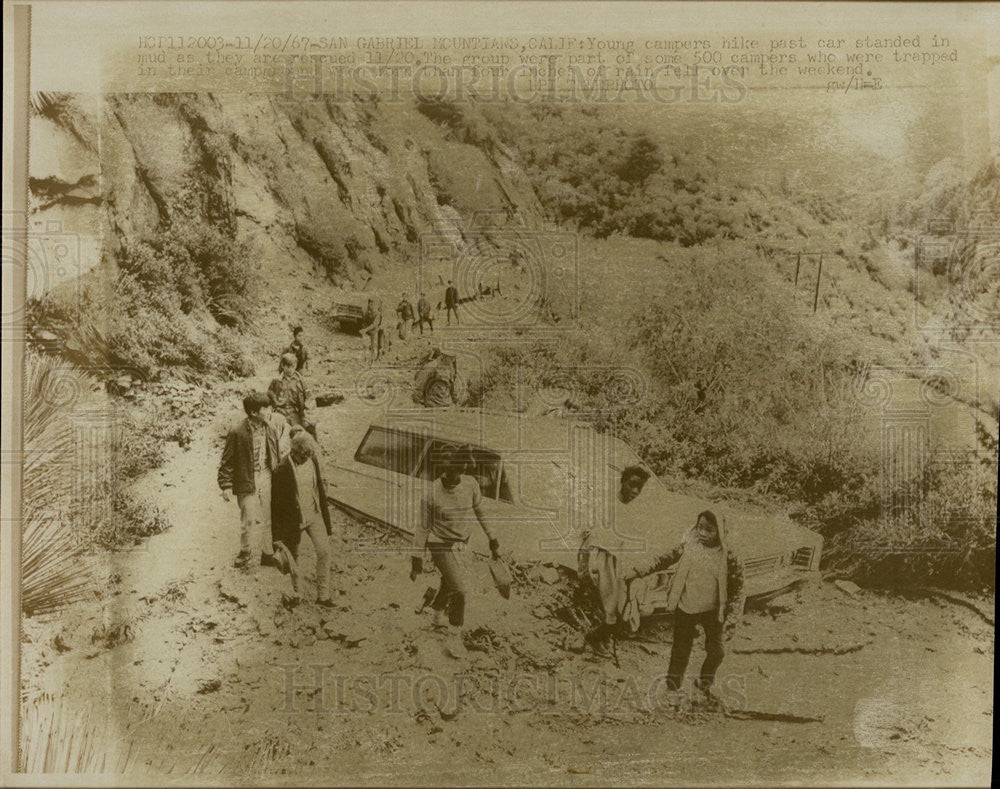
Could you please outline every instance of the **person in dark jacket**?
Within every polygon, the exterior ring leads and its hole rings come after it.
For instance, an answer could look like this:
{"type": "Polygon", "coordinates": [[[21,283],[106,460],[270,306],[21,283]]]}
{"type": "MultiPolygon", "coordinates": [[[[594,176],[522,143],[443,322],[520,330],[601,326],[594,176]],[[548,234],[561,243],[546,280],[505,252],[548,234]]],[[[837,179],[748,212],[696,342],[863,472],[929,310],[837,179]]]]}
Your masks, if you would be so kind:
{"type": "Polygon", "coordinates": [[[423,335],[424,323],[426,322],[430,328],[431,333],[433,333],[433,322],[431,306],[424,293],[421,293],[417,303],[418,322],[419,326],[420,334],[423,335]]]}
{"type": "Polygon", "coordinates": [[[723,640],[725,632],[735,624],[735,619],[742,614],[743,592],[743,573],[738,559],[728,548],[725,521],[720,522],[710,510],[699,514],[695,525],[690,528],[679,546],[657,559],[649,569],[636,575],[643,576],[677,565],[668,596],[667,609],[674,612],[673,642],[666,683],[669,691],[679,690],[685,674],[697,628],[704,630],[706,657],[694,686],[707,697],[724,656],[723,640]]]}
{"type": "Polygon", "coordinates": [[[277,468],[280,458],[279,438],[271,423],[271,401],[267,394],[254,391],[242,401],[247,417],[234,427],[227,436],[217,477],[224,501],[230,501],[232,492],[236,495],[241,517],[241,547],[234,566],[245,567],[251,563],[257,551],[261,551],[260,564],[271,566],[275,565],[272,550],[270,504],[272,473],[277,468]]]}
{"type": "Polygon", "coordinates": [[[459,299],[457,289],[449,279],[445,294],[445,300],[447,323],[450,327],[452,312],[455,315],[456,323],[460,325],[458,310],[459,299]]]}
{"type": "MultiPolygon", "coordinates": [[[[302,532],[306,532],[314,544],[316,556],[317,603],[321,606],[331,608],[329,574],[330,553],[327,539],[332,532],[330,515],[322,475],[311,437],[302,430],[292,436],[290,453],[275,472],[271,500],[271,518],[275,540],[286,546],[297,563],[302,532]]],[[[293,573],[293,585],[296,577],[293,573]]]]}
{"type": "Polygon", "coordinates": [[[284,350],[283,354],[292,353],[296,358],[296,371],[301,373],[307,368],[308,362],[308,353],[303,342],[303,336],[304,332],[302,326],[296,326],[293,330],[293,340],[288,347],[284,350]]]}

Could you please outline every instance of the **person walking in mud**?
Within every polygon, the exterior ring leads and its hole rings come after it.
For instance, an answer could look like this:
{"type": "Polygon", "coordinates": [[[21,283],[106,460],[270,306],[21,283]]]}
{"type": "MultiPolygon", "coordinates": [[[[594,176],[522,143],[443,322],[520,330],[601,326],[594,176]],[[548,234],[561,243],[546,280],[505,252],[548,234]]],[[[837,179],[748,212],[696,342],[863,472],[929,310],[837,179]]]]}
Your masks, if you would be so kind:
{"type": "Polygon", "coordinates": [[[694,687],[708,699],[718,669],[724,657],[723,639],[725,631],[731,628],[742,611],[743,572],[737,558],[728,549],[725,522],[720,522],[710,510],[699,513],[695,525],[690,528],[679,546],[657,559],[649,569],[636,575],[641,577],[677,564],[667,600],[667,610],[674,612],[673,641],[666,682],[668,691],[676,692],[681,686],[698,626],[704,631],[706,657],[694,682],[694,687]]]}
{"type": "Polygon", "coordinates": [[[477,479],[463,474],[470,460],[468,451],[450,451],[435,466],[442,471],[421,501],[421,510],[414,536],[410,578],[415,581],[423,571],[422,556],[425,549],[429,551],[432,559],[441,576],[441,585],[431,605],[435,627],[448,627],[447,653],[458,659],[465,654],[463,638],[466,596],[466,552],[473,522],[477,522],[486,534],[493,558],[499,558],[499,542],[493,533],[481,509],[482,495],[477,479]]]}
{"type": "Polygon", "coordinates": [[[363,323],[360,333],[363,337],[367,336],[369,341],[368,352],[368,360],[371,365],[381,356],[383,338],[381,304],[369,297],[363,318],[363,323]]]}
{"type": "MultiPolygon", "coordinates": [[[[271,499],[271,521],[275,542],[287,548],[293,562],[298,563],[302,532],[307,533],[313,544],[316,556],[316,574],[317,604],[328,609],[334,606],[330,598],[330,561],[329,536],[333,533],[323,479],[312,438],[305,431],[299,430],[292,436],[290,453],[277,468],[274,475],[271,499]]],[[[289,566],[296,601],[300,594],[297,569],[289,566]]]]}
{"type": "Polygon", "coordinates": [[[408,339],[411,330],[415,315],[413,306],[409,299],[408,294],[403,292],[401,302],[396,306],[396,311],[399,317],[398,329],[398,333],[400,340],[404,341],[408,339]]]}
{"type": "Polygon", "coordinates": [[[447,325],[451,326],[451,315],[454,313],[456,324],[460,326],[460,321],[458,311],[459,298],[457,289],[449,279],[445,294],[445,303],[446,309],[447,325]]]}
{"type": "MultiPolygon", "coordinates": [[[[619,574],[617,557],[603,544],[602,538],[614,535],[617,531],[613,528],[606,534],[588,534],[578,553],[578,577],[584,579],[585,589],[589,587],[591,595],[595,593],[600,602],[602,621],[585,635],[585,641],[600,653],[605,652],[626,600],[626,580],[619,574]]],[[[627,506],[640,495],[650,476],[649,471],[638,465],[630,465],[621,472],[619,487],[615,494],[619,506],[627,506]]]]}
{"type": "Polygon", "coordinates": [[[427,298],[425,293],[421,293],[417,303],[417,310],[419,330],[422,337],[424,333],[424,322],[428,324],[431,333],[433,333],[433,321],[431,309],[431,305],[427,298]]]}
{"type": "Polygon", "coordinates": [[[308,353],[303,342],[303,337],[304,331],[301,325],[293,328],[293,339],[287,348],[283,351],[283,355],[290,353],[296,357],[296,372],[301,373],[306,370],[308,363],[308,353]]]}
{"type": "Polygon", "coordinates": [[[223,499],[228,502],[235,493],[239,507],[241,520],[240,551],[234,563],[235,567],[244,568],[251,564],[259,551],[261,565],[274,567],[270,516],[272,511],[270,502],[272,475],[280,460],[279,437],[271,425],[271,401],[267,394],[255,391],[243,399],[246,418],[231,429],[227,437],[217,477],[223,499]]]}
{"type": "Polygon", "coordinates": [[[272,380],[268,392],[274,410],[286,418],[290,426],[298,425],[303,427],[316,439],[316,427],[307,419],[307,403],[309,393],[301,376],[296,370],[296,357],[289,353],[283,355],[279,363],[280,377],[272,380]]]}

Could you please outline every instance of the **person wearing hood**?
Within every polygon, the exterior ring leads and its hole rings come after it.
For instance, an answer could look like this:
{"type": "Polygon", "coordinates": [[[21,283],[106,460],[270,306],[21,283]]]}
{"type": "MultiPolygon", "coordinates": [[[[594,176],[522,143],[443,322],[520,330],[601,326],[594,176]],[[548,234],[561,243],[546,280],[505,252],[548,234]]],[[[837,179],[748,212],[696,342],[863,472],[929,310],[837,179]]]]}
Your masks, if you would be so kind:
{"type": "Polygon", "coordinates": [[[682,683],[698,627],[705,633],[706,657],[695,682],[696,689],[708,696],[724,654],[723,642],[724,632],[742,612],[743,573],[738,560],[727,548],[725,520],[720,522],[710,510],[699,513],[695,525],[690,528],[679,546],[657,559],[651,567],[635,574],[642,577],[677,564],[665,607],[674,614],[673,642],[666,682],[669,691],[677,691],[682,683]]]}

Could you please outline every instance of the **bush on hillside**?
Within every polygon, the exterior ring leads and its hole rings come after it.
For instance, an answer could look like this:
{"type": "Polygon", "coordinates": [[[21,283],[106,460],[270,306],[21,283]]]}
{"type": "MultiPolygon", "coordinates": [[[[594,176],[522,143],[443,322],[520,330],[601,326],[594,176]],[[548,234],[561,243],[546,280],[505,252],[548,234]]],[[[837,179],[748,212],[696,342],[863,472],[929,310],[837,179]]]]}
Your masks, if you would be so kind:
{"type": "Polygon", "coordinates": [[[452,128],[473,129],[463,134],[470,142],[486,137],[488,128],[519,153],[538,197],[551,216],[602,238],[615,234],[677,242],[687,247],[715,238],[734,238],[744,232],[746,208],[735,185],[728,184],[708,158],[680,151],[666,151],[645,131],[627,131],[611,124],[591,108],[570,109],[547,104],[490,106],[468,102],[450,107],[443,121],[452,128]],[[574,132],[565,134],[570,122],[574,132]]]}
{"type": "Polygon", "coordinates": [[[71,362],[100,370],[117,367],[134,368],[151,380],[165,375],[191,379],[210,377],[234,378],[253,374],[253,365],[240,339],[252,326],[259,285],[256,263],[245,244],[230,239],[222,232],[209,226],[179,224],[144,238],[124,243],[117,254],[117,269],[101,268],[75,287],[56,289],[28,304],[28,324],[36,329],[47,329],[65,337],[63,353],[71,362]]]}

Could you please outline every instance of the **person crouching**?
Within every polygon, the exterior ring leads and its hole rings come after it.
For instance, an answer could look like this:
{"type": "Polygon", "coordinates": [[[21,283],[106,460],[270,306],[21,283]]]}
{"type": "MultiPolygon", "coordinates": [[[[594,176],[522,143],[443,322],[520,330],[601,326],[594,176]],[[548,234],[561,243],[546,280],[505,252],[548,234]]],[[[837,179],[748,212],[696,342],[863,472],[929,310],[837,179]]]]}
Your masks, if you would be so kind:
{"type": "Polygon", "coordinates": [[[325,608],[334,607],[330,597],[330,556],[328,538],[332,531],[330,516],[323,481],[312,438],[303,430],[292,435],[289,455],[280,464],[274,474],[271,496],[271,518],[275,540],[282,542],[297,562],[302,532],[306,532],[314,544],[316,556],[317,603],[325,608]]]}

